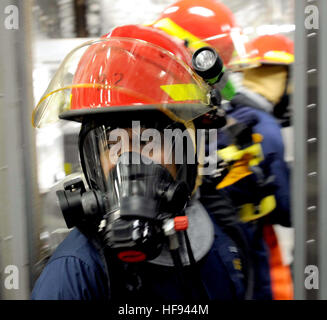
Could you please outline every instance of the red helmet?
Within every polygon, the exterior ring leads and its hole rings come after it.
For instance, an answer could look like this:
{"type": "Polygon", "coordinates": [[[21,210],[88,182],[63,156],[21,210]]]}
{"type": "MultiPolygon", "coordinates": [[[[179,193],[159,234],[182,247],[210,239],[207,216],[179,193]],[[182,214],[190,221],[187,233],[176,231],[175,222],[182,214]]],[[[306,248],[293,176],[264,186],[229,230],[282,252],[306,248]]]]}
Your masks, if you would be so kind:
{"type": "MultiPolygon", "coordinates": [[[[187,59],[187,50],[180,47],[165,35],[155,40],[156,30],[152,33],[152,42],[160,43],[162,47],[142,40],[129,38],[106,36],[102,39],[89,42],[72,51],[63,62],[47,90],[34,111],[33,120],[35,127],[56,119],[65,111],[67,111],[63,117],[79,121],[90,113],[107,112],[115,108],[124,107],[124,111],[129,111],[129,107],[135,107],[140,110],[145,106],[159,110],[181,122],[193,119],[207,112],[212,108],[207,105],[207,97],[208,87],[177,55],[187,59]],[[176,57],[172,52],[177,53],[176,57]]],[[[120,33],[124,34],[128,28],[114,29],[113,34],[120,33]]],[[[137,28],[138,31],[145,30],[144,36],[148,32],[148,28],[137,28]]]]}
{"type": "MultiPolygon", "coordinates": [[[[33,118],[33,124],[38,127],[58,118],[83,122],[82,129],[92,124],[93,120],[120,125],[132,120],[149,121],[155,123],[167,122],[171,124],[177,122],[183,124],[192,140],[193,154],[197,152],[195,133],[193,120],[213,109],[207,102],[209,88],[201,78],[196,75],[186,63],[176,57],[172,52],[178,49],[181,55],[182,50],[171,40],[171,48],[167,39],[159,46],[161,42],[157,39],[155,44],[143,40],[124,37],[114,37],[110,35],[96,41],[87,42],[71,52],[63,62],[42,98],[34,111],[33,118]]],[[[186,181],[191,190],[195,189],[200,180],[197,175],[197,163],[191,165],[181,164],[178,177],[186,181]]],[[[119,33],[119,29],[115,29],[112,34],[119,33]]],[[[122,27],[120,36],[125,33],[122,27]]],[[[91,151],[87,157],[93,156],[91,151]]],[[[154,35],[159,33],[155,30],[154,35]]]]}
{"type": "Polygon", "coordinates": [[[169,34],[188,42],[188,46],[192,49],[195,50],[201,47],[210,45],[216,49],[222,58],[224,63],[227,64],[231,58],[234,50],[233,41],[231,35],[232,32],[239,32],[239,28],[237,27],[232,11],[219,1],[211,0],[182,0],[173,4],[164,10],[157,21],[152,24],[155,27],[163,30],[169,34]]]}
{"type": "Polygon", "coordinates": [[[231,62],[230,67],[240,69],[250,67],[254,67],[259,66],[263,64],[284,65],[291,65],[294,61],[294,44],[292,40],[283,35],[279,34],[272,35],[265,35],[257,37],[245,44],[246,52],[243,57],[238,56],[231,62]]]}
{"type": "Polygon", "coordinates": [[[154,28],[150,26],[134,25],[127,25],[114,28],[111,32],[101,38],[124,37],[143,40],[158,46],[174,54],[178,58],[185,62],[185,63],[190,64],[191,58],[191,52],[184,46],[184,42],[180,39],[174,38],[168,35],[164,31],[154,28]]]}

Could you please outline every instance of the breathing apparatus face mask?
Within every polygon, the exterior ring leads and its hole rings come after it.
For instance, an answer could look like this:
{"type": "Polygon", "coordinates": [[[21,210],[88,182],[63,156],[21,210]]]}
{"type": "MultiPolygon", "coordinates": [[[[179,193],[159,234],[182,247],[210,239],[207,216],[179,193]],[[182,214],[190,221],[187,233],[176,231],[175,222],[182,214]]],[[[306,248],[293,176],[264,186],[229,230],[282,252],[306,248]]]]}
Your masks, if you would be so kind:
{"type": "Polygon", "coordinates": [[[164,223],[178,215],[182,215],[190,194],[185,180],[185,164],[175,164],[175,141],[168,141],[160,130],[143,126],[136,122],[128,127],[111,127],[107,125],[100,125],[88,131],[84,136],[81,143],[81,157],[87,179],[91,188],[101,195],[103,202],[103,210],[102,217],[99,227],[99,232],[105,247],[125,262],[137,262],[156,258],[160,254],[164,241],[164,223]]]}

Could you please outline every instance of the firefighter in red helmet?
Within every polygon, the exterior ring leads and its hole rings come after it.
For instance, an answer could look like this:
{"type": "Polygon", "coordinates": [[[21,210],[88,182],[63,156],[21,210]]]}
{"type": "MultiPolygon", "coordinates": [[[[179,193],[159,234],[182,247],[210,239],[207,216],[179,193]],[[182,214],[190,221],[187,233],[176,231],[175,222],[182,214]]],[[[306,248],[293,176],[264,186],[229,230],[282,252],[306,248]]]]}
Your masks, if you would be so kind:
{"type": "MultiPolygon", "coordinates": [[[[287,98],[284,84],[288,82],[286,69],[278,65],[278,61],[282,60],[287,64],[292,62],[293,52],[291,41],[281,35],[260,37],[244,47],[243,39],[231,11],[224,5],[218,1],[181,0],[174,3],[164,10],[160,16],[152,25],[175,37],[183,40],[193,50],[209,46],[215,48],[226,66],[235,70],[239,65],[246,63],[251,66],[263,64],[268,64],[272,66],[264,69],[270,73],[270,77],[262,77],[259,72],[265,68],[249,69],[244,71],[244,86],[232,92],[228,99],[232,101],[225,104],[227,116],[243,123],[247,123],[255,119],[257,123],[253,130],[263,136],[262,144],[264,153],[276,153],[276,158],[271,167],[271,172],[278,175],[277,179],[278,183],[277,202],[278,210],[270,209],[262,212],[279,211],[278,218],[283,225],[289,225],[289,206],[288,169],[284,161],[284,148],[278,123],[267,113],[273,113],[286,125],[288,121],[286,108],[287,98]],[[231,56],[241,52],[245,52],[245,56],[233,58],[231,56]],[[257,88],[254,94],[252,83],[257,88]],[[264,95],[268,95],[269,99],[265,100],[264,95]]],[[[267,257],[263,259],[258,259],[257,266],[260,271],[255,274],[263,276],[256,283],[267,284],[261,287],[267,287],[270,282],[269,267],[266,263],[267,257]]],[[[233,176],[232,181],[240,181],[245,184],[241,177],[247,176],[249,180],[255,175],[250,175],[251,170],[247,169],[243,172],[238,168],[227,177],[233,176]]],[[[243,198],[246,203],[253,195],[249,186],[245,192],[238,194],[237,207],[243,198]]],[[[257,251],[259,256],[269,255],[267,249],[263,245],[257,251]]],[[[219,147],[227,147],[230,142],[220,137],[219,147]]],[[[270,290],[259,289],[260,284],[256,290],[259,296],[270,290]]],[[[259,234],[257,244],[262,244],[262,235],[259,234]]],[[[248,217],[244,220],[260,218],[260,214],[256,214],[254,218],[248,217]]],[[[230,185],[225,181],[219,187],[230,185]]],[[[272,209],[276,205],[271,205],[272,209]]]]}
{"type": "MultiPolygon", "coordinates": [[[[40,127],[59,118],[70,121],[76,121],[82,124],[79,139],[79,153],[87,186],[80,180],[71,181],[57,194],[67,226],[73,229],[52,256],[37,282],[32,293],[32,299],[106,299],[126,301],[148,301],[241,299],[249,298],[247,273],[248,263],[241,245],[225,232],[197,199],[197,190],[202,181],[199,172],[204,145],[197,129],[197,119],[217,108],[208,101],[209,87],[192,70],[185,62],[188,58],[187,50],[176,46],[175,42],[160,32],[144,27],[134,27],[133,39],[125,36],[130,26],[116,28],[101,39],[84,44],[68,54],[33,113],[33,126],[40,127]]],[[[221,205],[233,217],[233,208],[221,197],[221,205]]]]}
{"type": "MultiPolygon", "coordinates": [[[[251,99],[256,106],[274,115],[278,120],[285,130],[289,130],[291,113],[289,96],[292,92],[292,87],[290,79],[291,68],[294,61],[294,44],[292,40],[285,36],[280,34],[258,36],[245,44],[246,49],[245,54],[235,57],[229,66],[242,74],[242,78],[243,88],[242,92],[251,99]]],[[[264,238],[269,248],[270,256],[270,270],[272,282],[273,295],[274,299],[281,300],[288,300],[293,298],[293,285],[290,267],[283,260],[281,248],[278,237],[272,224],[269,223],[264,225],[264,238]]],[[[284,183],[279,183],[278,191],[279,195],[278,198],[280,203],[285,203],[280,208],[279,218],[271,220],[275,224],[280,224],[287,227],[291,226],[290,220],[289,197],[289,182],[286,178],[284,183]]],[[[280,134],[276,133],[266,137],[275,148],[283,151],[284,147],[280,134]]],[[[286,151],[292,148],[288,146],[290,141],[284,140],[286,151]]],[[[283,158],[283,152],[279,157],[283,158]]],[[[284,177],[289,177],[285,173],[284,177]]]]}

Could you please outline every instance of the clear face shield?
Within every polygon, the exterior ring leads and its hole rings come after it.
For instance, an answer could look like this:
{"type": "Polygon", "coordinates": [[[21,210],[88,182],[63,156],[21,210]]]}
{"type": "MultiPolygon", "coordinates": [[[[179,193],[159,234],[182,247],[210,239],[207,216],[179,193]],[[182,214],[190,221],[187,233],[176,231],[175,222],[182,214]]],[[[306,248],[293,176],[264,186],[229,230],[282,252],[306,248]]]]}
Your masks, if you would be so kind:
{"type": "MultiPolygon", "coordinates": [[[[100,110],[106,113],[108,109],[125,108],[127,112],[133,107],[141,110],[151,106],[174,120],[181,122],[192,120],[212,110],[208,98],[208,86],[181,60],[166,50],[145,41],[134,39],[116,37],[87,42],[69,53],[58,70],[33,112],[32,121],[34,127],[41,128],[62,118],[81,122],[85,113],[91,114],[100,110]]],[[[112,119],[112,115],[106,115],[112,119]]]]}

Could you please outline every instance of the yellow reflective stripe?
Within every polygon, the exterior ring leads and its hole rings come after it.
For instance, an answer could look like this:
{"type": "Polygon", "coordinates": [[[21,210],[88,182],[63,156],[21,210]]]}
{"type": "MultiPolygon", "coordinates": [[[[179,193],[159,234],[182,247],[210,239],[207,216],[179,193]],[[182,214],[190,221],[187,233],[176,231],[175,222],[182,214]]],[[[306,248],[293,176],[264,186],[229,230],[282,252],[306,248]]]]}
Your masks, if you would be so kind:
{"type": "Polygon", "coordinates": [[[205,99],[205,95],[201,89],[195,84],[175,84],[171,85],[163,85],[159,87],[163,90],[163,91],[169,95],[169,97],[175,101],[199,100],[203,100],[205,99]]]}
{"type": "Polygon", "coordinates": [[[256,143],[261,143],[263,140],[263,136],[261,134],[257,133],[253,133],[252,136],[253,142],[256,143]]]}
{"type": "Polygon", "coordinates": [[[233,61],[229,63],[229,65],[230,67],[242,65],[251,65],[253,64],[260,65],[260,57],[255,57],[257,58],[243,58],[236,60],[233,61]]]}
{"type": "Polygon", "coordinates": [[[276,207],[276,201],[275,196],[271,195],[262,199],[259,205],[259,211],[260,212],[256,213],[254,204],[251,203],[245,204],[241,207],[241,209],[239,213],[240,218],[242,222],[247,222],[255,220],[260,218],[268,214],[273,211],[276,207]]]}
{"type": "Polygon", "coordinates": [[[72,163],[70,163],[66,162],[65,164],[64,162],[64,170],[66,175],[68,175],[72,173],[72,163]]]}
{"type": "Polygon", "coordinates": [[[249,175],[253,174],[253,172],[249,170],[249,161],[247,160],[240,160],[235,163],[225,177],[216,187],[217,190],[222,189],[231,185],[244,178],[249,175]]]}
{"type": "Polygon", "coordinates": [[[238,157],[238,149],[235,145],[231,145],[227,147],[222,149],[217,150],[217,153],[221,159],[227,162],[229,162],[234,160],[238,160],[242,157],[238,157]]]}
{"type": "Polygon", "coordinates": [[[241,259],[237,258],[236,258],[232,260],[235,271],[236,270],[237,270],[241,271],[242,270],[242,266],[241,259]]]}
{"type": "Polygon", "coordinates": [[[260,143],[256,143],[245,149],[239,150],[235,145],[231,145],[223,149],[217,150],[217,153],[221,159],[227,162],[236,161],[242,159],[246,154],[250,154],[254,157],[250,160],[249,165],[253,166],[257,165],[264,159],[262,149],[260,143]]]}
{"type": "Polygon", "coordinates": [[[209,46],[209,44],[200,40],[200,39],[181,27],[175,23],[169,18],[165,18],[160,20],[159,20],[153,24],[153,26],[162,30],[166,32],[166,33],[176,37],[182,40],[187,40],[189,43],[189,47],[194,50],[196,50],[200,48],[205,46],[209,46]]]}
{"type": "Polygon", "coordinates": [[[269,51],[262,57],[247,58],[243,58],[236,60],[235,60],[229,64],[230,67],[246,65],[258,65],[258,66],[262,63],[268,63],[268,62],[284,64],[290,64],[294,63],[294,55],[286,52],[276,51],[269,51]]]}
{"type": "Polygon", "coordinates": [[[264,59],[267,60],[275,62],[281,62],[283,63],[290,64],[294,62],[294,55],[286,52],[278,51],[269,51],[264,55],[264,59]]]}

